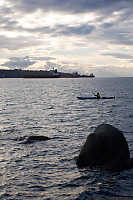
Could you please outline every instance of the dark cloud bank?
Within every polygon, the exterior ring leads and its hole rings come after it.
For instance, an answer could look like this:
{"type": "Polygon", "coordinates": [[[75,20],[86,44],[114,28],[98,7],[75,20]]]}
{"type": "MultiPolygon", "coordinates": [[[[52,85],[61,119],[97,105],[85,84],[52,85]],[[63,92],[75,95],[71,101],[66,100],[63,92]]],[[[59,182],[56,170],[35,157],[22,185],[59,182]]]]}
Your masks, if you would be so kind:
{"type": "Polygon", "coordinates": [[[62,12],[79,13],[99,11],[99,10],[108,12],[114,10],[123,9],[127,7],[129,7],[133,5],[133,1],[131,0],[81,0],[57,0],[18,0],[20,1],[9,0],[11,1],[7,0],[10,2],[18,9],[25,12],[33,12],[38,9],[42,9],[47,12],[52,11],[62,12]]]}

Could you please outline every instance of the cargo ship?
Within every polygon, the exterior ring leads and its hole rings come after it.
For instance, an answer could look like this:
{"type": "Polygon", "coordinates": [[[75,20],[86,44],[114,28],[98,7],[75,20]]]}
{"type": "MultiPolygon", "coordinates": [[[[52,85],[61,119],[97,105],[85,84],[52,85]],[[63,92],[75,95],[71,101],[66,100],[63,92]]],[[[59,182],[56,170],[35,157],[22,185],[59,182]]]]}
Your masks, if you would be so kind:
{"type": "Polygon", "coordinates": [[[80,73],[79,75],[78,72],[69,73],[65,73],[59,72],[60,76],[60,78],[77,78],[81,77],[80,73]]]}
{"type": "Polygon", "coordinates": [[[12,70],[0,69],[0,78],[59,78],[60,76],[55,68],[55,70],[46,71],[48,70],[26,70],[16,69],[12,70]]]}
{"type": "Polygon", "coordinates": [[[16,69],[12,70],[0,69],[0,78],[92,78],[96,77],[92,74],[88,75],[81,75],[77,72],[69,73],[58,72],[57,69],[49,70],[50,71],[44,70],[26,70],[16,69]]]}
{"type": "Polygon", "coordinates": [[[39,70],[41,71],[29,70],[24,70],[23,74],[23,78],[59,78],[60,76],[57,71],[57,69],[48,71],[47,70],[45,71],[39,70]]]}
{"type": "Polygon", "coordinates": [[[94,78],[95,77],[93,73],[89,74],[91,75],[81,75],[81,77],[86,78],[94,78]]]}
{"type": "Polygon", "coordinates": [[[23,78],[23,70],[19,69],[9,70],[4,69],[0,69],[0,78],[23,78]]]}

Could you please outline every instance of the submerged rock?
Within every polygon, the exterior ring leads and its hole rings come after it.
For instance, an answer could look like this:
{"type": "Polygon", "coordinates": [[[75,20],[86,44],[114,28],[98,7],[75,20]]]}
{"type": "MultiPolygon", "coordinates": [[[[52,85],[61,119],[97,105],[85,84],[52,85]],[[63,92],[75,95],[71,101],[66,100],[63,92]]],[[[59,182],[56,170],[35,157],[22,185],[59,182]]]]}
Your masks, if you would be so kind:
{"type": "Polygon", "coordinates": [[[43,141],[51,139],[52,138],[50,138],[46,136],[39,136],[36,135],[32,136],[25,136],[14,139],[17,141],[23,141],[25,143],[29,143],[35,141],[43,141]]]}
{"type": "Polygon", "coordinates": [[[130,154],[127,142],[122,132],[116,128],[108,124],[102,124],[97,127],[93,133],[89,134],[89,135],[81,151],[78,156],[76,164],[80,167],[86,167],[88,166],[93,167],[98,166],[102,168],[103,169],[110,171],[114,171],[128,169],[132,167],[133,167],[133,159],[130,158],[130,154]]]}

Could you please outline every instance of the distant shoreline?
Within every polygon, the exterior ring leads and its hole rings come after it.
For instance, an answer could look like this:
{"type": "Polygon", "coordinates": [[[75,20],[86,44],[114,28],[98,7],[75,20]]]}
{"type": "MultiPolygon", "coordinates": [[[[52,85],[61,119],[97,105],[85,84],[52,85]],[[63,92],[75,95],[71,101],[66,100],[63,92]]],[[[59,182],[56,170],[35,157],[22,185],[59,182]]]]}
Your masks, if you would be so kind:
{"type": "Polygon", "coordinates": [[[26,70],[16,69],[12,70],[0,69],[0,78],[93,78],[95,77],[93,73],[92,73],[89,75],[81,75],[77,72],[70,73],[58,72],[57,69],[49,70],[50,71],[44,70],[26,70]]]}

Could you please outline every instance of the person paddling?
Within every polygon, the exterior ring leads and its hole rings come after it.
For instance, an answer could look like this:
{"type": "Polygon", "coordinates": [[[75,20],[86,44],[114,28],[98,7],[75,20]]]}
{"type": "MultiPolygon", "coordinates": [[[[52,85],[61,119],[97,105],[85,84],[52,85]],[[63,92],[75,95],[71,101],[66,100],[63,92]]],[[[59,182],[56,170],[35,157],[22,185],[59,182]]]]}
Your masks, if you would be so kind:
{"type": "Polygon", "coordinates": [[[93,96],[96,96],[97,99],[100,99],[100,94],[98,93],[95,95],[93,96]]]}
{"type": "Polygon", "coordinates": [[[95,94],[96,93],[92,92],[95,97],[96,95],[96,99],[100,99],[100,94],[99,93],[95,94]]]}

